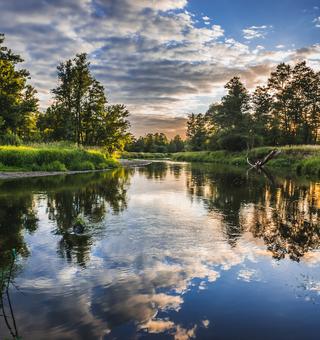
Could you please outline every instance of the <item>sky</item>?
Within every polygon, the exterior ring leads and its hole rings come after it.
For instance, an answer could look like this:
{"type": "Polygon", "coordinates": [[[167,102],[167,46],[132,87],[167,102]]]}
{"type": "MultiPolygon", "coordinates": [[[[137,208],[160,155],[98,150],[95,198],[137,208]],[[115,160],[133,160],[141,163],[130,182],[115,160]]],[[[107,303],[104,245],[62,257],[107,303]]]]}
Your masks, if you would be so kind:
{"type": "Polygon", "coordinates": [[[124,103],[130,111],[131,131],[138,136],[150,132],[164,132],[170,137],[176,134],[184,134],[187,114],[205,112],[210,104],[219,100],[224,93],[224,84],[233,76],[239,76],[250,91],[258,84],[263,84],[274,67],[281,62],[295,63],[303,59],[316,70],[320,70],[320,2],[312,0],[267,0],[100,0],[0,0],[0,32],[6,35],[6,45],[22,55],[25,60],[23,64],[30,72],[32,85],[38,90],[41,108],[45,109],[52,101],[51,89],[57,85],[56,65],[60,62],[73,57],[77,53],[86,52],[90,57],[92,74],[105,86],[109,104],[124,103]]]}

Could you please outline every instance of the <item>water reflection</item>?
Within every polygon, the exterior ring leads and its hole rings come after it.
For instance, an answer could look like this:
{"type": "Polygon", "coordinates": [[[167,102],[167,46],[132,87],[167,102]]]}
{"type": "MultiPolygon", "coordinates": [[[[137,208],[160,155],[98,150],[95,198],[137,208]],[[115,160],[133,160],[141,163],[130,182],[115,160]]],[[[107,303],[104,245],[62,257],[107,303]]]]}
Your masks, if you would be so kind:
{"type": "MultiPolygon", "coordinates": [[[[24,295],[12,290],[19,330],[25,339],[135,339],[140,336],[181,339],[204,338],[262,338],[272,328],[267,322],[277,326],[278,332],[274,338],[285,338],[289,323],[282,316],[292,317],[295,309],[301,310],[309,320],[308,328],[303,324],[292,325],[294,336],[312,335],[317,326],[315,307],[300,304],[296,297],[316,303],[320,285],[319,228],[320,184],[277,176],[272,181],[258,174],[212,166],[161,162],[135,169],[123,169],[104,173],[10,181],[0,183],[1,271],[10,266],[10,252],[16,247],[18,256],[12,275],[24,295]],[[86,222],[83,232],[74,233],[73,222],[80,214],[86,222]],[[232,323],[236,332],[227,324],[232,323]],[[284,268],[286,276],[280,276],[284,268]],[[268,320],[262,317],[268,312],[268,320]]],[[[0,338],[10,335],[0,320],[0,338]]]]}
{"type": "Polygon", "coordinates": [[[126,187],[128,183],[129,175],[129,170],[122,169],[115,171],[106,173],[102,175],[95,175],[88,182],[88,178],[78,177],[72,177],[68,180],[69,188],[48,194],[47,205],[47,211],[49,219],[55,223],[54,234],[63,236],[59,242],[59,247],[58,251],[59,255],[65,258],[70,262],[74,261],[81,265],[85,265],[89,259],[93,238],[101,236],[104,232],[103,228],[100,223],[106,216],[108,212],[107,209],[110,208],[114,214],[118,214],[126,208],[126,187]],[[81,233],[75,233],[73,229],[75,219],[81,214],[87,222],[81,233]]]}
{"type": "Polygon", "coordinates": [[[244,232],[248,231],[252,233],[254,237],[263,239],[268,249],[275,258],[279,260],[288,256],[293,260],[299,261],[301,257],[309,251],[319,248],[320,236],[320,184],[309,182],[300,183],[292,179],[279,178],[270,182],[254,174],[250,177],[245,176],[241,170],[236,170],[225,172],[221,168],[208,170],[204,167],[193,165],[187,184],[191,197],[197,197],[204,201],[205,205],[209,212],[216,210],[222,212],[226,223],[226,233],[231,243],[235,242],[244,232]]]}

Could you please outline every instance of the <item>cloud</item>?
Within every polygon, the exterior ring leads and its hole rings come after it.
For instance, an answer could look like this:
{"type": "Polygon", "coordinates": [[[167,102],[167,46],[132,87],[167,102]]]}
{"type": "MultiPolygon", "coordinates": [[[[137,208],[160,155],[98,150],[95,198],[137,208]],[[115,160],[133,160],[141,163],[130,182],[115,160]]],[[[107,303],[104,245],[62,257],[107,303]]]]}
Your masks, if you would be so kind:
{"type": "MultiPolygon", "coordinates": [[[[76,53],[87,52],[91,61],[92,72],[105,86],[110,103],[124,103],[130,109],[133,132],[143,135],[152,124],[153,131],[164,131],[169,134],[183,133],[182,124],[188,113],[205,111],[210,103],[219,99],[224,92],[223,85],[234,75],[240,75],[246,83],[253,86],[265,78],[266,74],[256,72],[267,72],[279,62],[295,60],[296,50],[268,51],[261,46],[253,48],[227,35],[223,26],[210,24],[208,16],[203,16],[204,24],[200,25],[196,20],[194,14],[186,10],[188,4],[188,0],[165,0],[161,1],[145,0],[138,1],[128,0],[58,0],[54,2],[30,0],[24,1],[13,0],[0,2],[1,19],[0,24],[0,31],[5,33],[7,40],[6,44],[23,56],[25,60],[24,66],[31,71],[31,82],[38,90],[42,108],[50,104],[51,95],[50,90],[56,86],[56,67],[60,61],[73,57],[76,53]]],[[[266,35],[271,26],[264,25],[249,27],[243,30],[246,40],[250,41],[266,35]]],[[[314,55],[310,62],[314,65],[320,59],[314,55]]]]}
{"type": "Polygon", "coordinates": [[[241,269],[238,273],[237,279],[246,282],[259,281],[259,278],[256,271],[252,269],[241,269]]]}
{"type": "Polygon", "coordinates": [[[318,17],[313,20],[313,23],[315,23],[315,27],[320,28],[320,16],[318,17]]]}
{"type": "Polygon", "coordinates": [[[250,40],[260,38],[265,38],[266,34],[267,35],[269,27],[270,28],[272,28],[272,26],[263,25],[261,26],[253,26],[246,28],[242,30],[244,39],[250,40]]]}
{"type": "Polygon", "coordinates": [[[144,135],[146,131],[153,133],[160,131],[165,131],[169,137],[173,137],[177,134],[180,134],[181,136],[185,136],[186,125],[187,119],[186,117],[182,116],[173,117],[169,115],[150,115],[143,114],[139,115],[134,115],[131,120],[132,128],[132,132],[136,135],[144,135]]]}

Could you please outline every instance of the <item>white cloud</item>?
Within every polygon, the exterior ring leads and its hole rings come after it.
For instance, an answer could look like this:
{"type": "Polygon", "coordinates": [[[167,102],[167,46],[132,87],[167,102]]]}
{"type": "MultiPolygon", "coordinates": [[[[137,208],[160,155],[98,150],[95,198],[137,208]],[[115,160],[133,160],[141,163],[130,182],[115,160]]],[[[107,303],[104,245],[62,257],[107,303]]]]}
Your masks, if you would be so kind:
{"type": "Polygon", "coordinates": [[[320,28],[320,16],[318,17],[313,20],[313,23],[315,23],[315,27],[320,28]]]}
{"type": "Polygon", "coordinates": [[[265,38],[268,32],[268,29],[272,28],[272,26],[263,25],[261,26],[253,26],[246,28],[242,30],[244,39],[250,40],[260,38],[265,38]]]}

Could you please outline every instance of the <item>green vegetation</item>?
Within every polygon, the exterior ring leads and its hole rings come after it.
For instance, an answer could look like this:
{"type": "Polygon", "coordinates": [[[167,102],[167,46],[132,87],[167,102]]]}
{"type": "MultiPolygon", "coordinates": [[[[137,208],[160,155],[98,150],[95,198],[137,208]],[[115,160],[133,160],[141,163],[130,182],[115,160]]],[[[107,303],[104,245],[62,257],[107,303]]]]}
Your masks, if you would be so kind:
{"type": "Polygon", "coordinates": [[[87,150],[75,147],[47,146],[45,145],[41,147],[13,146],[0,146],[0,171],[55,171],[78,170],[97,170],[109,168],[117,166],[117,161],[111,158],[107,158],[103,153],[95,150],[87,150]]]}
{"type": "Polygon", "coordinates": [[[41,139],[46,142],[51,141],[59,141],[61,140],[74,142],[78,145],[93,146],[99,146],[103,147],[110,153],[123,149],[125,144],[129,139],[129,134],[126,130],[130,127],[127,118],[129,113],[124,105],[107,105],[107,100],[104,87],[91,75],[90,66],[86,54],[79,54],[74,58],[66,61],[59,64],[57,68],[58,72],[58,84],[56,88],[52,90],[54,98],[54,102],[47,110],[45,114],[40,114],[37,123],[41,139]]]}
{"type": "Polygon", "coordinates": [[[112,155],[123,150],[130,137],[128,132],[129,124],[127,118],[130,112],[122,105],[108,105],[103,85],[98,82],[91,73],[86,54],[78,54],[74,58],[61,63],[57,66],[58,83],[56,88],[52,90],[53,96],[53,104],[44,112],[39,111],[38,102],[35,89],[28,84],[29,71],[16,67],[24,60],[4,45],[4,35],[0,33],[0,171],[55,171],[78,170],[92,170],[108,168],[116,165],[116,161],[112,159],[112,155]],[[98,148],[97,151],[84,149],[84,147],[98,148]]]}
{"type": "Polygon", "coordinates": [[[148,153],[159,153],[157,154],[166,153],[171,153],[184,151],[185,147],[185,143],[179,135],[177,135],[169,141],[167,137],[164,133],[157,133],[153,134],[149,133],[143,137],[140,137],[137,139],[131,136],[131,141],[126,145],[125,150],[129,152],[148,153]]]}
{"type": "Polygon", "coordinates": [[[317,144],[320,140],[320,73],[307,66],[305,62],[300,62],[293,67],[283,63],[279,64],[269,78],[266,86],[258,86],[252,94],[248,91],[238,77],[233,78],[224,86],[227,92],[218,103],[214,103],[210,106],[205,114],[190,114],[187,124],[187,149],[193,151],[208,150],[213,151],[221,149],[232,151],[238,151],[264,145],[268,146],[317,144]]]}
{"type": "MultiPolygon", "coordinates": [[[[279,147],[281,153],[274,159],[268,162],[268,166],[276,168],[283,168],[294,171],[300,174],[307,175],[315,175],[320,176],[320,146],[302,145],[300,146],[289,146],[279,147]]],[[[225,164],[239,166],[246,166],[248,165],[246,160],[247,156],[253,161],[262,158],[272,150],[272,147],[260,147],[252,149],[247,155],[247,151],[231,152],[223,150],[213,151],[199,151],[175,153],[171,155],[171,159],[178,161],[201,162],[225,164]]]]}
{"type": "Polygon", "coordinates": [[[126,159],[167,159],[171,157],[171,154],[169,153],[157,153],[139,152],[128,152],[124,151],[121,155],[121,158],[126,159]]]}
{"type": "MultiPolygon", "coordinates": [[[[32,143],[46,143],[58,141],[67,141],[80,146],[101,147],[106,153],[111,154],[123,149],[130,138],[128,131],[130,125],[128,119],[129,113],[125,106],[120,104],[114,105],[109,105],[105,94],[104,86],[95,79],[91,72],[89,62],[86,54],[78,54],[72,59],[60,63],[57,68],[58,84],[52,91],[53,97],[52,104],[45,112],[40,112],[36,95],[36,90],[27,83],[30,77],[28,71],[17,66],[24,60],[18,55],[13,53],[8,47],[4,46],[4,35],[0,33],[0,145],[12,145],[17,146],[32,143]]],[[[63,169],[62,165],[57,163],[60,159],[52,159],[52,164],[46,163],[47,169],[63,169]]],[[[93,165],[88,163],[79,165],[75,163],[75,167],[88,168],[97,167],[97,165],[90,161],[93,165]]],[[[30,164],[26,164],[22,167],[30,167],[30,164]]]]}

